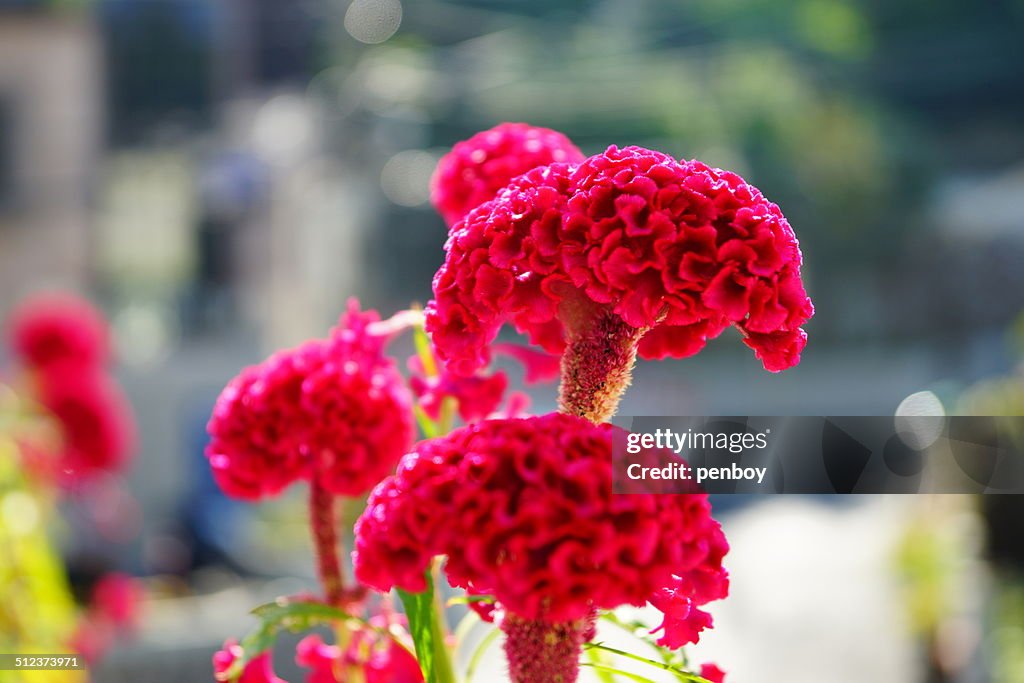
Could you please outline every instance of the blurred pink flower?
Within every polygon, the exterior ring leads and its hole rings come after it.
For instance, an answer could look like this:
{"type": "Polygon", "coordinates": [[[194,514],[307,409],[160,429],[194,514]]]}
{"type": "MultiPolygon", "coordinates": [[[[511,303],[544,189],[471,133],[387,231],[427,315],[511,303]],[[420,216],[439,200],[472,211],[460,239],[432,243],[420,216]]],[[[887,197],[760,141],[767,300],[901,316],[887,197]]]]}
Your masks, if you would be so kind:
{"type": "Polygon", "coordinates": [[[102,576],[93,587],[90,609],[97,616],[106,619],[120,630],[131,630],[137,626],[143,590],[141,583],[135,577],[119,572],[111,572],[102,576]]]}
{"type": "Polygon", "coordinates": [[[107,325],[102,315],[86,300],[68,293],[53,293],[33,296],[23,301],[11,315],[8,322],[10,340],[13,351],[29,368],[42,369],[56,362],[73,362],[91,365],[99,365],[107,360],[109,349],[107,325]]]}
{"type": "Polygon", "coordinates": [[[79,619],[74,631],[70,638],[69,647],[84,658],[88,663],[93,664],[99,661],[106,653],[114,642],[116,635],[112,624],[103,619],[97,619],[87,613],[79,619]]]}
{"type": "Polygon", "coordinates": [[[326,644],[319,635],[311,635],[304,638],[298,643],[296,651],[296,664],[312,669],[306,677],[306,683],[336,683],[339,679],[346,680],[342,669],[345,665],[341,658],[343,654],[339,646],[326,644]]]}
{"type": "MultiPolygon", "coordinates": [[[[288,683],[277,676],[273,673],[271,652],[265,652],[251,660],[247,665],[239,678],[237,683],[288,683]]],[[[240,645],[234,639],[229,639],[224,644],[223,649],[213,654],[213,665],[216,681],[228,681],[225,675],[235,661],[243,656],[243,651],[240,645]]]]}
{"type": "Polygon", "coordinates": [[[296,660],[298,664],[312,669],[307,678],[307,683],[341,683],[349,679],[346,670],[351,667],[359,670],[365,683],[422,683],[423,679],[419,664],[411,652],[388,636],[380,635],[370,629],[364,628],[351,634],[353,639],[344,653],[338,646],[325,644],[319,635],[306,636],[298,645],[296,660]]]}
{"type": "Polygon", "coordinates": [[[362,494],[390,472],[412,442],[414,436],[410,396],[393,362],[382,354],[385,338],[371,333],[367,327],[380,320],[375,311],[360,312],[355,300],[328,339],[308,341],[297,348],[276,353],[261,364],[245,369],[222,391],[207,427],[212,440],[205,451],[217,482],[227,495],[251,500],[275,495],[296,480],[316,478],[318,484],[334,494],[353,496],[362,494]]]}
{"type": "Polygon", "coordinates": [[[123,468],[135,449],[136,437],[134,421],[129,404],[116,383],[100,368],[69,361],[60,361],[47,366],[45,371],[37,377],[38,400],[56,420],[60,428],[62,440],[58,469],[61,480],[67,486],[73,486],[80,478],[123,468]]]}

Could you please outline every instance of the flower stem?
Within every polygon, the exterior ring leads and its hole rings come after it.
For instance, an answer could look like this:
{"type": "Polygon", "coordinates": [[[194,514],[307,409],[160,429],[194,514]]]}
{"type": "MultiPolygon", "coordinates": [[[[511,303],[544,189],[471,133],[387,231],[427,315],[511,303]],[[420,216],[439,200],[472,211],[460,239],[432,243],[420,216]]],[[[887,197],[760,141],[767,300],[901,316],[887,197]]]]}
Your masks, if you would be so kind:
{"type": "Polygon", "coordinates": [[[637,352],[637,344],[648,328],[634,328],[610,311],[604,311],[588,317],[577,329],[569,330],[569,339],[562,358],[559,410],[564,413],[580,416],[596,423],[606,422],[615,414],[622,395],[630,383],[637,352]]]}
{"type": "Polygon", "coordinates": [[[326,602],[332,606],[341,607],[345,599],[344,583],[339,561],[339,543],[335,521],[336,515],[336,500],[332,493],[327,490],[314,478],[310,483],[310,515],[313,539],[319,575],[323,588],[326,602]]]}
{"type": "Polygon", "coordinates": [[[505,648],[511,683],[575,683],[579,674],[579,661],[584,643],[593,630],[592,619],[580,619],[572,622],[552,623],[541,620],[527,620],[512,614],[505,614],[500,627],[506,636],[505,648]]]}

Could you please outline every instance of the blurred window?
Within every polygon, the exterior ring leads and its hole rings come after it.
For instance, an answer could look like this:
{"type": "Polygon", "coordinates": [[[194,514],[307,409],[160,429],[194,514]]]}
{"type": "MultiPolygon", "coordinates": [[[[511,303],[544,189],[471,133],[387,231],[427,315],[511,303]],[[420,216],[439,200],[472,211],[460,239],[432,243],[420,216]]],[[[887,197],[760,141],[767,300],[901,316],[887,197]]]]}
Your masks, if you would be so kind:
{"type": "Polygon", "coordinates": [[[14,116],[14,110],[13,103],[7,98],[0,96],[0,210],[8,209],[15,203],[15,181],[14,116]]]}

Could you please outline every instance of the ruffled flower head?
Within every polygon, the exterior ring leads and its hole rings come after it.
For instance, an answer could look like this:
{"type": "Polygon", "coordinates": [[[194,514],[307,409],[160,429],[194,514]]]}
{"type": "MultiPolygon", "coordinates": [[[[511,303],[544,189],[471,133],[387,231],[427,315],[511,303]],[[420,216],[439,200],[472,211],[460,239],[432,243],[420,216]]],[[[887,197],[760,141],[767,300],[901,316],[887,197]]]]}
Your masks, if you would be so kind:
{"type": "MultiPolygon", "coordinates": [[[[385,592],[396,586],[413,592],[425,589],[425,572],[433,556],[447,555],[446,571],[450,581],[474,594],[492,594],[504,612],[518,619],[563,624],[587,618],[597,609],[610,609],[627,604],[640,605],[667,592],[681,604],[684,598],[696,619],[700,605],[727,593],[727,575],[720,564],[728,546],[717,522],[712,519],[706,496],[611,495],[611,438],[616,428],[563,414],[550,414],[542,417],[485,421],[421,443],[401,461],[397,473],[380,483],[371,495],[366,509],[356,524],[355,571],[359,581],[385,592]]],[[[694,638],[674,605],[675,620],[666,620],[664,641],[675,648],[694,638]]]]}
{"type": "Polygon", "coordinates": [[[431,182],[431,202],[451,227],[473,209],[494,197],[512,179],[534,168],[556,162],[576,163],[583,160],[584,154],[563,134],[546,128],[536,127],[521,123],[503,123],[455,145],[451,151],[441,159],[431,182]]]}
{"type": "Polygon", "coordinates": [[[108,329],[103,317],[88,301],[69,294],[47,294],[31,297],[23,302],[12,314],[9,321],[9,331],[11,346],[15,354],[31,369],[43,369],[55,363],[75,362],[85,365],[98,365],[106,361],[109,353],[108,329]]]}
{"type": "Polygon", "coordinates": [[[65,485],[71,486],[94,474],[118,470],[126,464],[135,448],[136,434],[130,406],[117,384],[99,368],[70,361],[52,362],[37,380],[37,399],[56,420],[60,428],[61,446],[56,466],[58,479],[65,485]]]}
{"type": "Polygon", "coordinates": [[[221,393],[207,428],[211,439],[206,451],[216,481],[227,495],[254,500],[276,494],[298,479],[313,479],[328,492],[349,496],[362,494],[392,471],[400,456],[407,451],[414,437],[410,397],[393,362],[383,355],[384,338],[372,333],[370,327],[380,319],[375,312],[360,312],[354,300],[328,339],[313,340],[291,350],[276,353],[261,364],[243,370],[221,393]]]}
{"type": "Polygon", "coordinates": [[[688,357],[733,324],[768,370],[781,371],[798,363],[807,338],[801,326],[814,312],[800,278],[801,254],[795,235],[779,208],[736,174],[709,167],[698,161],[677,161],[662,153],[638,147],[613,147],[576,165],[555,164],[535,169],[513,180],[497,197],[472,211],[450,232],[445,263],[434,278],[435,299],[426,310],[426,324],[441,358],[462,375],[488,363],[488,346],[506,320],[553,354],[602,325],[601,336],[624,335],[643,358],[688,357]]]}

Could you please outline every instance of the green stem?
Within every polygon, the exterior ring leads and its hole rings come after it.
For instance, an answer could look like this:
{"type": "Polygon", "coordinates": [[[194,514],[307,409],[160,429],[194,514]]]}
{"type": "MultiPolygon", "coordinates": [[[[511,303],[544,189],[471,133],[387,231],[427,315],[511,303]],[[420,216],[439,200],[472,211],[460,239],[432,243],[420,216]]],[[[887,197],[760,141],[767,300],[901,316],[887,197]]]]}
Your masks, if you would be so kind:
{"type": "Polygon", "coordinates": [[[432,640],[434,647],[434,653],[436,665],[435,670],[437,677],[436,683],[455,683],[455,677],[447,644],[447,629],[443,617],[443,613],[435,607],[434,612],[434,636],[432,640]]]}
{"type": "Polygon", "coordinates": [[[455,683],[456,679],[446,643],[446,628],[443,621],[442,612],[436,603],[432,571],[426,571],[427,587],[422,593],[411,593],[401,590],[397,591],[402,602],[409,622],[409,630],[414,642],[417,658],[423,671],[425,683],[455,683]]]}

